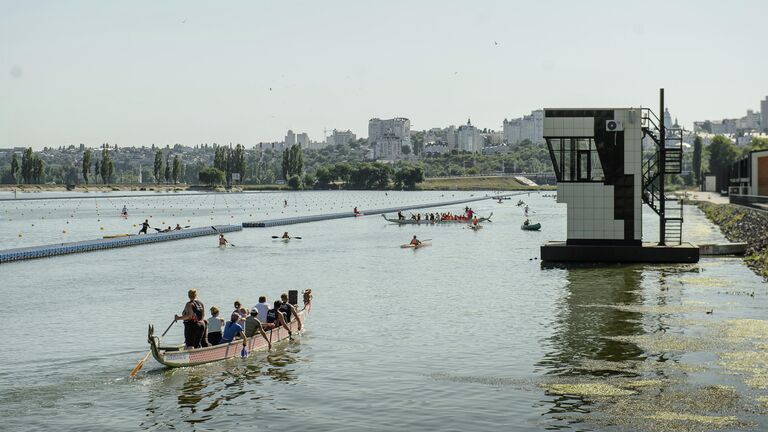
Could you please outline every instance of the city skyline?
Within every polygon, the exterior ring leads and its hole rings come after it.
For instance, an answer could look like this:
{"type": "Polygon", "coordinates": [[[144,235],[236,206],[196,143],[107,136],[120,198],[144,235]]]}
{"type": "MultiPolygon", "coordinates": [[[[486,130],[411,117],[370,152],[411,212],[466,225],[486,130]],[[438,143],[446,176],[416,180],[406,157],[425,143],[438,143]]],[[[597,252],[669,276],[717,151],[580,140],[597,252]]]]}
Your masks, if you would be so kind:
{"type": "Polygon", "coordinates": [[[637,6],[605,2],[514,4],[487,1],[468,9],[460,3],[435,2],[372,4],[352,2],[257,4],[234,2],[227,8],[174,2],[134,5],[80,1],[41,4],[0,0],[0,147],[112,143],[127,146],[240,142],[246,145],[283,140],[287,130],[307,132],[312,140],[323,140],[324,130],[349,130],[362,138],[371,118],[408,117],[414,131],[461,124],[469,117],[478,128],[501,130],[503,119],[521,117],[541,108],[584,106],[646,106],[656,109],[658,87],[667,88],[667,106],[688,130],[698,120],[741,117],[748,109],[758,111],[768,88],[763,76],[768,59],[755,53],[754,41],[761,40],[761,19],[768,5],[754,0],[730,4],[715,2],[647,2],[637,6]],[[648,12],[661,10],[665,20],[655,23],[648,12]],[[670,54],[657,59],[650,55],[660,47],[670,54]],[[697,21],[679,19],[696,9],[697,21]]]}

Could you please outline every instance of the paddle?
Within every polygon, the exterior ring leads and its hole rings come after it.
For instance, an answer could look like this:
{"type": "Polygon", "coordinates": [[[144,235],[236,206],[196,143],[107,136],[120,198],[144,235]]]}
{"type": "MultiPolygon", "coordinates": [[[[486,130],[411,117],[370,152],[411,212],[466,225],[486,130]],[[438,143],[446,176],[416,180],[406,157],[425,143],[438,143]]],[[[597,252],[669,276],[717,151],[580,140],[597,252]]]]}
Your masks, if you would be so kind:
{"type": "MultiPolygon", "coordinates": [[[[293,237],[289,237],[286,239],[302,239],[302,237],[294,236],[293,237]]],[[[270,236],[274,239],[283,239],[282,237],[278,236],[270,236]]]]}
{"type": "MultiPolygon", "coordinates": [[[[222,234],[213,226],[210,227],[218,234],[222,234]]],[[[234,247],[236,247],[236,245],[228,241],[227,242],[227,243],[234,247]]]]}
{"type": "MultiPolygon", "coordinates": [[[[150,350],[144,357],[132,370],[129,375],[131,377],[135,376],[137,372],[141,369],[151,353],[151,348],[150,350]]],[[[172,322],[162,334],[160,338],[164,337],[176,321],[175,318],[172,322]]]]}

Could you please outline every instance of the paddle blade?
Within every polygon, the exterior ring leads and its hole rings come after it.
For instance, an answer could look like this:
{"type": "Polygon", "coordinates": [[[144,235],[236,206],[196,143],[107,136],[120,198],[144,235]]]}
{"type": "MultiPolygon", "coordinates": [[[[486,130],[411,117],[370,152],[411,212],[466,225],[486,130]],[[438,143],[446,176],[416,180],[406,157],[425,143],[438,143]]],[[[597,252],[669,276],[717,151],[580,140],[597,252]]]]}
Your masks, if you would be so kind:
{"type": "Polygon", "coordinates": [[[141,369],[148,358],[150,354],[150,352],[148,352],[143,359],[138,362],[137,364],[132,370],[129,375],[131,377],[135,376],[141,369]]]}
{"type": "Polygon", "coordinates": [[[243,347],[240,354],[243,358],[248,356],[248,352],[246,348],[247,347],[243,347]]]}

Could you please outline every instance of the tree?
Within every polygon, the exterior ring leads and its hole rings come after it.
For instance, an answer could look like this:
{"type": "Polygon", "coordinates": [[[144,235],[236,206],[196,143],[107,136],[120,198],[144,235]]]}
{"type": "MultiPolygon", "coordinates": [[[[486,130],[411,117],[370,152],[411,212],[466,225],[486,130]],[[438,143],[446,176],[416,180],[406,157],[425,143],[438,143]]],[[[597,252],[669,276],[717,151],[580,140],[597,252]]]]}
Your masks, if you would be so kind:
{"type": "Polygon", "coordinates": [[[700,185],[701,174],[702,152],[702,140],[700,136],[696,135],[694,140],[693,149],[692,169],[693,173],[693,185],[700,185]]]}
{"type": "Polygon", "coordinates": [[[168,159],[165,163],[164,176],[165,182],[168,183],[171,181],[172,177],[172,171],[171,166],[168,159]]]}
{"type": "Polygon", "coordinates": [[[401,150],[402,154],[407,155],[411,154],[411,150],[410,146],[406,145],[402,145],[401,148],[401,150]]]}
{"type": "Polygon", "coordinates": [[[718,135],[713,138],[711,143],[708,148],[710,153],[709,158],[709,163],[710,171],[714,174],[718,174],[724,170],[728,169],[738,156],[738,152],[735,146],[731,140],[722,135],[718,135]]]}
{"type": "Polygon", "coordinates": [[[157,150],[155,155],[154,166],[154,175],[156,183],[160,183],[163,172],[163,155],[162,150],[157,150]]]}
{"type": "Polygon", "coordinates": [[[752,151],[768,149],[768,138],[760,137],[753,137],[746,148],[744,150],[745,153],[752,151]]]}
{"type": "Polygon", "coordinates": [[[331,171],[328,167],[324,166],[319,166],[315,172],[316,182],[315,187],[319,189],[326,189],[335,179],[331,171]]]}
{"type": "Polygon", "coordinates": [[[20,170],[20,168],[16,154],[14,153],[12,157],[11,164],[11,170],[10,172],[14,183],[18,183],[18,177],[17,177],[20,170]]]}
{"type": "Polygon", "coordinates": [[[98,160],[97,159],[94,163],[94,174],[96,177],[95,181],[98,181],[98,177],[100,174],[100,161],[98,160]]]}
{"type": "Polygon", "coordinates": [[[316,179],[312,174],[308,173],[303,177],[303,182],[304,188],[309,189],[313,188],[314,185],[316,181],[316,179]]]}
{"type": "Polygon", "coordinates": [[[411,166],[407,165],[400,168],[395,174],[395,182],[398,187],[411,190],[415,189],[415,184],[424,181],[424,169],[420,166],[411,166]]]}
{"type": "Polygon", "coordinates": [[[34,182],[40,184],[43,180],[44,168],[44,164],[42,160],[35,154],[32,159],[32,175],[34,182]]]}
{"type": "Polygon", "coordinates": [[[177,184],[181,173],[181,163],[180,159],[178,155],[175,155],[173,163],[173,169],[172,176],[174,184],[177,184]]]}
{"type": "Polygon", "coordinates": [[[225,174],[222,170],[212,167],[206,167],[198,172],[198,179],[205,184],[210,187],[221,185],[225,182],[225,174]]]}
{"type": "Polygon", "coordinates": [[[102,157],[101,164],[99,172],[102,178],[104,184],[111,182],[112,178],[114,174],[114,165],[109,152],[109,147],[105,146],[102,150],[102,157]]]}
{"type": "Polygon", "coordinates": [[[233,173],[240,173],[241,182],[245,179],[246,173],[245,147],[238,143],[232,153],[232,158],[231,169],[233,173]]]}
{"type": "Polygon", "coordinates": [[[88,176],[90,172],[90,168],[92,160],[92,154],[90,149],[86,149],[83,154],[82,169],[82,173],[85,183],[88,184],[89,180],[88,176]]]}
{"type": "Polygon", "coordinates": [[[292,175],[288,180],[287,182],[288,186],[295,190],[299,189],[301,186],[301,180],[299,176],[297,175],[292,175]]]}
{"type": "Polygon", "coordinates": [[[32,148],[27,148],[22,155],[21,171],[21,175],[24,183],[31,183],[32,179],[33,165],[33,157],[32,148]]]}

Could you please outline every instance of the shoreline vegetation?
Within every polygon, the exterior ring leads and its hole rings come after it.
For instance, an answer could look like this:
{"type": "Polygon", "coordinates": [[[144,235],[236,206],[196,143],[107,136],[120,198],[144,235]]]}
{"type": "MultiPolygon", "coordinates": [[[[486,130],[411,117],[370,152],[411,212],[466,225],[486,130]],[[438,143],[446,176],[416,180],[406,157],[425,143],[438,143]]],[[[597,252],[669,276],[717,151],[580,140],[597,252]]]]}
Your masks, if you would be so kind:
{"type": "Polygon", "coordinates": [[[764,227],[768,226],[768,213],[746,207],[729,204],[715,204],[707,202],[697,202],[698,206],[705,214],[709,220],[718,225],[728,240],[748,243],[744,261],[748,267],[768,281],[768,230],[764,227]]]}
{"type": "MultiPolygon", "coordinates": [[[[212,188],[200,185],[176,184],[137,184],[78,184],[71,192],[89,193],[108,192],[123,192],[136,191],[159,192],[206,191],[215,191],[220,192],[229,191],[233,192],[248,191],[293,191],[291,187],[286,184],[247,184],[237,185],[231,188],[216,187],[212,188]]],[[[556,190],[556,186],[550,185],[531,186],[522,184],[512,176],[480,176],[476,177],[464,177],[432,179],[427,178],[422,182],[416,184],[415,190],[456,190],[460,191],[491,190],[505,191],[534,190],[556,190]]],[[[60,184],[53,185],[47,184],[22,184],[18,185],[2,184],[0,190],[4,192],[12,192],[16,190],[21,193],[54,192],[63,192],[68,191],[66,185],[60,184]]]]}

